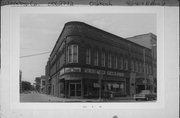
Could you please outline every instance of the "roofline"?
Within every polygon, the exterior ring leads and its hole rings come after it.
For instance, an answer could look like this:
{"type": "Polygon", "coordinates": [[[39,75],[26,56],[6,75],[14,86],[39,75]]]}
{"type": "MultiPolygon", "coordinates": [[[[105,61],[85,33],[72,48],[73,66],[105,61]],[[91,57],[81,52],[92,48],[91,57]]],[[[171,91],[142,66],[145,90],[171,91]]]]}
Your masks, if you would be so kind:
{"type": "Polygon", "coordinates": [[[150,32],[148,33],[143,34],[132,36],[133,37],[128,37],[125,39],[133,38],[141,36],[150,35],[156,37],[158,37],[156,35],[150,32]]]}
{"type": "MultiPolygon", "coordinates": [[[[92,28],[100,31],[107,34],[108,35],[115,36],[113,37],[120,38],[122,40],[123,40],[132,44],[134,44],[143,48],[145,48],[150,49],[146,47],[138,44],[131,41],[126,38],[121,37],[111,33],[103,30],[91,25],[85,23],[80,21],[69,21],[71,22],[67,22],[65,25],[65,26],[69,24],[77,23],[80,24],[85,25],[92,28]]],[[[152,34],[154,33],[148,33],[154,35],[155,36],[157,35],[152,34]]],[[[146,34],[141,34],[144,35],[146,34]]]]}
{"type": "MultiPolygon", "coordinates": [[[[114,34],[111,33],[103,30],[91,25],[85,23],[80,21],[72,21],[65,23],[65,24],[59,36],[57,42],[56,40],[55,47],[54,45],[52,52],[51,50],[50,58],[51,56],[54,51],[56,46],[59,41],[60,37],[61,37],[64,30],[67,25],[74,24],[81,24],[92,28],[100,31],[101,32],[106,33],[104,34],[110,35],[125,41],[138,46],[140,47],[150,49],[146,47],[133,42],[129,40],[128,39],[128,38],[123,38],[114,34]]],[[[141,34],[144,35],[150,34],[155,36],[157,36],[152,33],[148,33],[146,34],[141,34]]],[[[128,37],[130,38],[137,37],[135,36],[131,37],[128,37]]],[[[140,36],[142,35],[138,35],[136,36],[140,36]]]]}

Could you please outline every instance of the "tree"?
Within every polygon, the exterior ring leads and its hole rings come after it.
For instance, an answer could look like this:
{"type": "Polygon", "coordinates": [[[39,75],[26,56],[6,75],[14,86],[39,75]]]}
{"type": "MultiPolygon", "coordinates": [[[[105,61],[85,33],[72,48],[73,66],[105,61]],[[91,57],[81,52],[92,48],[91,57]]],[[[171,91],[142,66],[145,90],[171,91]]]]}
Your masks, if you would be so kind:
{"type": "Polygon", "coordinates": [[[26,81],[22,81],[22,91],[28,91],[32,90],[32,86],[30,82],[26,81]]]}

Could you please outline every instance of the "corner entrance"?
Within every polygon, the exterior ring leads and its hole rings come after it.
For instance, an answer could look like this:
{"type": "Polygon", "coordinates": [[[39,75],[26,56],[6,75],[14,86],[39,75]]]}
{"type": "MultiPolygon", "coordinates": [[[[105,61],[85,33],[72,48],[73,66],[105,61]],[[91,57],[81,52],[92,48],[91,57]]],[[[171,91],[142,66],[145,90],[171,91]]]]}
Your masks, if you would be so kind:
{"type": "Polygon", "coordinates": [[[70,83],[69,86],[69,97],[81,97],[81,84],[79,83],[70,83]]]}

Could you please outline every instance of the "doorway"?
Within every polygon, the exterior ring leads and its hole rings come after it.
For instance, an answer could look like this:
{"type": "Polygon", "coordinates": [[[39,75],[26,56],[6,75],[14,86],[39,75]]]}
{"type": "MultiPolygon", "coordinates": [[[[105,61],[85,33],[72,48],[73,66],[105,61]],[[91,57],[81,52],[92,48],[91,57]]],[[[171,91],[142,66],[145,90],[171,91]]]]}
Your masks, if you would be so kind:
{"type": "Polygon", "coordinates": [[[69,86],[69,96],[72,97],[81,97],[81,84],[79,83],[70,83],[69,86]]]}

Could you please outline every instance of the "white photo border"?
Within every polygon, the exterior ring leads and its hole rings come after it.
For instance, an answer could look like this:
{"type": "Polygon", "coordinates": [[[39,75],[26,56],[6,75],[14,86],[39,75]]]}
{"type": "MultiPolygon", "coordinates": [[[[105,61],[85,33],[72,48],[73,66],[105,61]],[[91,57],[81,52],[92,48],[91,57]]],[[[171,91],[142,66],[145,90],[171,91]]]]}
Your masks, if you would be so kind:
{"type": "Polygon", "coordinates": [[[13,7],[9,10],[10,16],[10,38],[8,46],[9,46],[9,56],[10,61],[9,68],[10,77],[6,78],[9,83],[10,87],[8,92],[9,92],[10,101],[10,107],[13,109],[38,109],[36,110],[45,109],[49,109],[53,110],[62,109],[124,109],[122,110],[129,109],[159,109],[164,107],[165,92],[164,71],[164,9],[161,7],[130,7],[132,8],[126,7],[49,7],[51,8],[45,7],[36,8],[34,7],[25,7],[27,8],[19,7],[13,7]],[[22,103],[20,102],[19,87],[19,67],[20,63],[19,61],[20,51],[19,46],[20,48],[20,16],[23,14],[72,14],[72,13],[76,14],[87,13],[92,13],[94,14],[99,13],[103,14],[110,13],[117,13],[121,14],[121,13],[125,14],[132,13],[137,14],[141,13],[148,14],[148,13],[152,14],[152,13],[157,15],[157,97],[158,95],[157,100],[156,102],[131,102],[121,103],[123,102],[117,103],[118,102],[112,103],[92,103],[94,102],[88,103],[56,103],[58,102],[52,103],[22,103]]]}

